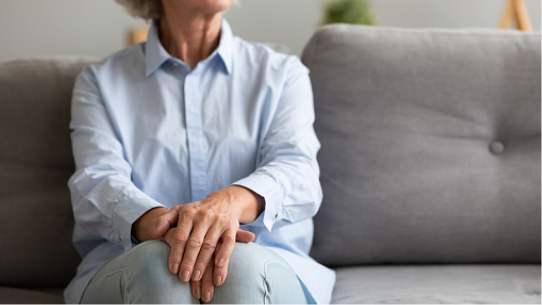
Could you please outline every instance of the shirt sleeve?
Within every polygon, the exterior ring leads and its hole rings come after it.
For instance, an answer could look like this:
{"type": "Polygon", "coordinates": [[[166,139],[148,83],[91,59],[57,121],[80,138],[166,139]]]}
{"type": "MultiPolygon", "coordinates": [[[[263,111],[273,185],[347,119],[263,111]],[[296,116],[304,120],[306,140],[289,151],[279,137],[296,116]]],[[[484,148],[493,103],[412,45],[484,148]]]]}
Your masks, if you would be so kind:
{"type": "Polygon", "coordinates": [[[138,189],[131,180],[132,167],[125,159],[123,146],[115,129],[102,99],[93,68],[89,66],[82,71],[76,81],[72,99],[70,128],[72,129],[71,138],[76,170],[68,182],[72,199],[72,203],[75,220],[89,239],[105,239],[114,243],[120,244],[126,249],[132,248],[131,229],[133,222],[150,209],[163,206],[138,189]]]}
{"type": "Polygon", "coordinates": [[[249,225],[258,226],[265,226],[269,231],[282,226],[308,219],[315,215],[322,201],[322,192],[319,180],[319,169],[316,157],[320,144],[313,128],[314,118],[313,94],[308,69],[296,58],[290,66],[279,102],[266,136],[261,147],[261,158],[256,170],[249,176],[232,184],[248,188],[261,196],[265,199],[265,210],[255,222],[249,225]]]}

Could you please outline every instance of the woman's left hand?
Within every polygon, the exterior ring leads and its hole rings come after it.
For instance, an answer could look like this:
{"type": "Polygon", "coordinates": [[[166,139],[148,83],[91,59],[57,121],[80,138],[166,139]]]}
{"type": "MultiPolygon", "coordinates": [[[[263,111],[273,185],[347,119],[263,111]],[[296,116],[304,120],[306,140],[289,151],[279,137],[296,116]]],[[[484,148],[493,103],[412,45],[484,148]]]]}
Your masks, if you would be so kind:
{"type": "Polygon", "coordinates": [[[198,201],[175,207],[162,217],[166,218],[163,222],[172,223],[177,222],[177,227],[167,231],[169,227],[161,226],[153,233],[153,237],[164,235],[163,240],[169,244],[171,248],[169,263],[169,270],[174,274],[178,274],[181,281],[186,282],[190,280],[200,281],[204,274],[209,277],[209,268],[212,269],[212,282],[217,286],[222,284],[226,278],[229,259],[235,245],[236,240],[242,242],[251,242],[254,238],[255,234],[239,229],[240,222],[253,222],[263,210],[264,203],[263,198],[245,188],[238,186],[230,186],[210,195],[202,201],[198,201]]]}

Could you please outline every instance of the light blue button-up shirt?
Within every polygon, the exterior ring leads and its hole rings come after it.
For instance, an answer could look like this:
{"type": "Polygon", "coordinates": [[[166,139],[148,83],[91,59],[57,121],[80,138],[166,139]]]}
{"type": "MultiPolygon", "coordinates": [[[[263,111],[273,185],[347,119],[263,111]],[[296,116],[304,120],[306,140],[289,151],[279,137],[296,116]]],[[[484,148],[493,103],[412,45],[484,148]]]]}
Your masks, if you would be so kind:
{"type": "Polygon", "coordinates": [[[87,66],[78,77],[73,91],[71,130],[76,171],[69,181],[75,218],[74,245],[83,259],[75,277],[65,291],[66,303],[78,303],[86,286],[101,266],[135,245],[131,232],[132,223],[151,208],[174,206],[204,199],[209,194],[233,184],[246,187],[265,198],[265,210],[255,222],[240,227],[256,234],[255,243],[267,247],[282,256],[297,273],[305,288],[317,303],[330,303],[336,273],[308,257],[313,235],[313,217],[319,208],[322,198],[316,155],[320,145],[313,129],[314,115],[312,90],[307,68],[296,57],[278,53],[263,45],[249,43],[233,35],[227,22],[223,19],[220,43],[216,51],[193,69],[167,53],[159,42],[157,22],[152,26],[146,43],[139,44],[112,55],[102,63],[87,66]]]}

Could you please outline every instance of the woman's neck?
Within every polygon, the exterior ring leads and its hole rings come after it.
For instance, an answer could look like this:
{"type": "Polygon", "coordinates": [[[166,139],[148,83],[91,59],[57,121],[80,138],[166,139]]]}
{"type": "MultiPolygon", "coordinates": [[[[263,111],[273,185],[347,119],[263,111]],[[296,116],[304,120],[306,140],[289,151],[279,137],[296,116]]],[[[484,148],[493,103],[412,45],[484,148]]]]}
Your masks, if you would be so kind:
{"type": "Polygon", "coordinates": [[[194,69],[198,63],[208,57],[219,45],[221,29],[221,14],[205,15],[200,15],[187,12],[179,12],[172,10],[166,10],[165,16],[161,19],[159,32],[160,40],[163,46],[168,53],[173,56],[180,59],[194,69]]]}

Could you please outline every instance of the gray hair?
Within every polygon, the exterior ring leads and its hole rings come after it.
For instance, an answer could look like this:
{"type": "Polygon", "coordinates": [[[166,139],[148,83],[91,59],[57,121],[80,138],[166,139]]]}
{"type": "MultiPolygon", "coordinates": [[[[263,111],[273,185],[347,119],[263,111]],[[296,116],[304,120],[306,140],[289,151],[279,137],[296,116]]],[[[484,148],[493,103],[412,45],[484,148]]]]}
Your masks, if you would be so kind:
{"type": "Polygon", "coordinates": [[[163,6],[161,0],[114,0],[119,4],[125,7],[132,16],[141,18],[146,20],[157,19],[162,18],[164,11],[163,6]]]}

